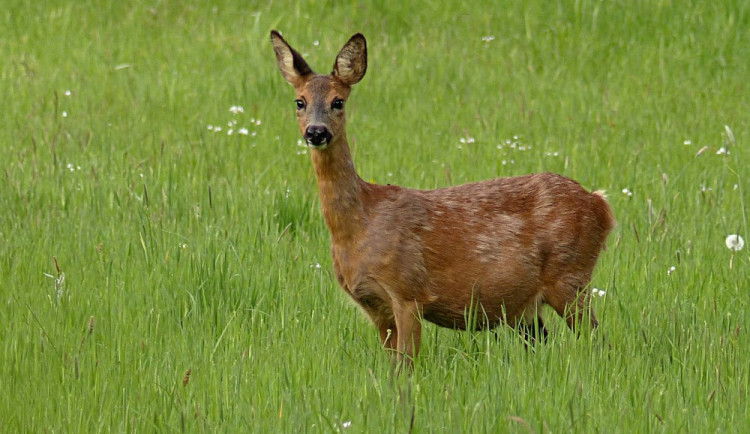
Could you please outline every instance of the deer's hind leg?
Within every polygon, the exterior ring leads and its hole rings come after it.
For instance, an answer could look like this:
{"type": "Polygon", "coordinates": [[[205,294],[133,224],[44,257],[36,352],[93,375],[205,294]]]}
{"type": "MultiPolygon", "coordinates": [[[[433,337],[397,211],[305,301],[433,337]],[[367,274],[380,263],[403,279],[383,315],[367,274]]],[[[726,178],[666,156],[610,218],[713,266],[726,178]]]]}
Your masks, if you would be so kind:
{"type": "Polygon", "coordinates": [[[557,282],[551,291],[544,293],[544,301],[551,306],[559,315],[565,319],[569,328],[577,333],[580,333],[580,327],[587,322],[592,330],[599,326],[594,312],[590,305],[590,299],[586,289],[585,285],[573,285],[563,279],[557,282]]]}
{"type": "Polygon", "coordinates": [[[537,342],[546,343],[548,336],[548,332],[540,315],[538,315],[530,321],[524,321],[519,324],[518,329],[522,336],[528,344],[533,345],[537,343],[537,342]]]}
{"type": "Polygon", "coordinates": [[[547,342],[548,332],[543,321],[540,310],[541,308],[541,294],[538,294],[525,310],[521,318],[517,320],[515,325],[518,331],[524,339],[527,345],[533,345],[540,341],[543,343],[547,342]]]}

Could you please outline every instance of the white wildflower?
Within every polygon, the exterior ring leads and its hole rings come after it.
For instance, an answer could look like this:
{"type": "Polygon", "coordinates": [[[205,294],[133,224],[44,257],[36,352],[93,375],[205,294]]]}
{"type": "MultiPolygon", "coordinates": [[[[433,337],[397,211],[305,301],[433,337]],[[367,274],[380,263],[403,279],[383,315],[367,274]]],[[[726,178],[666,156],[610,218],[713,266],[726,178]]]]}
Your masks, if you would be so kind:
{"type": "Polygon", "coordinates": [[[691,140],[684,140],[683,144],[687,146],[691,145],[692,144],[691,140]]]}
{"type": "Polygon", "coordinates": [[[676,271],[676,267],[675,266],[671,266],[667,271],[668,276],[672,274],[672,273],[676,271]]]}
{"type": "Polygon", "coordinates": [[[627,188],[623,188],[622,191],[622,193],[629,197],[632,197],[633,195],[632,191],[631,191],[627,188]]]}
{"type": "Polygon", "coordinates": [[[243,127],[238,130],[237,133],[241,135],[248,135],[249,132],[248,129],[243,127]]]}
{"type": "Polygon", "coordinates": [[[234,105],[230,107],[229,111],[234,114],[243,113],[244,113],[244,108],[240,106],[236,106],[234,105]]]}

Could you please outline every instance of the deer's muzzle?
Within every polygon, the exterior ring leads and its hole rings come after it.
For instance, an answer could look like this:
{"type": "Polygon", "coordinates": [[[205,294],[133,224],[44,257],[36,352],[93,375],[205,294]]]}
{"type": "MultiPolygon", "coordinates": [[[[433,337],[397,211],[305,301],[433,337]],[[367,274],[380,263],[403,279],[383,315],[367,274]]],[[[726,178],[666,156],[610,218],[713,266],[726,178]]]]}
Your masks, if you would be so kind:
{"type": "Polygon", "coordinates": [[[304,138],[308,144],[308,145],[317,147],[324,146],[328,144],[332,138],[332,135],[328,129],[325,125],[309,125],[306,129],[304,136],[304,138]]]}

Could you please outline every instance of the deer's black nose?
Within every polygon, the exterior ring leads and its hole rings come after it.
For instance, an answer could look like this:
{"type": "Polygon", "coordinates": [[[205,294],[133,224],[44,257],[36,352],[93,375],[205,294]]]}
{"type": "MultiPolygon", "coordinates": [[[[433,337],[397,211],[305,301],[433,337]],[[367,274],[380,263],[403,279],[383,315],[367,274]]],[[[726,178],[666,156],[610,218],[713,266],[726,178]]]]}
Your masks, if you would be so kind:
{"type": "Polygon", "coordinates": [[[311,125],[306,128],[304,137],[308,144],[314,146],[320,146],[325,145],[329,143],[332,137],[332,135],[328,129],[325,125],[311,125]]]}

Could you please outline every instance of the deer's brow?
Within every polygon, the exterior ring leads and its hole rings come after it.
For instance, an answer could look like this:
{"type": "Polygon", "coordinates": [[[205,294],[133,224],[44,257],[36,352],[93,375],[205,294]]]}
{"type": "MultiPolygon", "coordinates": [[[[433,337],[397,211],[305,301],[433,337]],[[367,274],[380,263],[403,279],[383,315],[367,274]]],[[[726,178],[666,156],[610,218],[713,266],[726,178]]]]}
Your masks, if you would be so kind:
{"type": "Polygon", "coordinates": [[[328,93],[332,86],[330,80],[325,76],[319,76],[314,78],[308,83],[307,88],[308,92],[314,95],[324,95],[328,93]]]}

